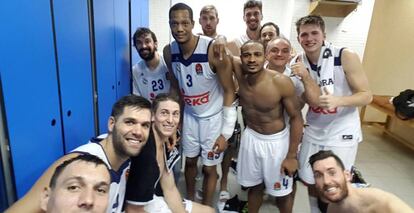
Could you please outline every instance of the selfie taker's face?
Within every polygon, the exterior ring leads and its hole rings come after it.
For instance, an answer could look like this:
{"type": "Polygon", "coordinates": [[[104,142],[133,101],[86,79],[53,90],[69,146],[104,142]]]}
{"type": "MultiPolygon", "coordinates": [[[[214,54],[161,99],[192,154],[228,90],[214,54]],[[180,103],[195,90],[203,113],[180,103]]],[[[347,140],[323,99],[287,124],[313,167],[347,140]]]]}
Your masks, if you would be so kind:
{"type": "Polygon", "coordinates": [[[344,171],[337,163],[333,157],[330,157],[325,159],[316,161],[313,166],[313,170],[316,187],[320,196],[324,199],[329,202],[337,202],[341,201],[347,197],[348,193],[347,178],[348,180],[350,176],[349,172],[344,171]]]}
{"type": "Polygon", "coordinates": [[[107,208],[109,199],[110,177],[107,167],[103,165],[97,165],[94,163],[82,161],[75,161],[66,167],[57,179],[55,187],[44,192],[43,202],[42,207],[46,212],[61,213],[78,212],[105,213],[107,208]]]}

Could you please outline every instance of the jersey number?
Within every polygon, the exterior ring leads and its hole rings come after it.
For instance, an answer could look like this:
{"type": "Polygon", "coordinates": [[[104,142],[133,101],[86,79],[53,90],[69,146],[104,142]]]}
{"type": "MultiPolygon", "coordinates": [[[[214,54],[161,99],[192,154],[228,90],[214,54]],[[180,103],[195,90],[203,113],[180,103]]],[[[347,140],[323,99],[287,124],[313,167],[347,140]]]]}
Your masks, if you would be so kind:
{"type": "Polygon", "coordinates": [[[187,81],[186,84],[188,87],[192,87],[193,83],[192,81],[192,77],[189,73],[186,77],[187,81]]]}
{"type": "Polygon", "coordinates": [[[162,79],[158,79],[158,81],[153,81],[151,82],[152,86],[152,89],[154,92],[160,90],[164,89],[164,87],[162,79]]]}

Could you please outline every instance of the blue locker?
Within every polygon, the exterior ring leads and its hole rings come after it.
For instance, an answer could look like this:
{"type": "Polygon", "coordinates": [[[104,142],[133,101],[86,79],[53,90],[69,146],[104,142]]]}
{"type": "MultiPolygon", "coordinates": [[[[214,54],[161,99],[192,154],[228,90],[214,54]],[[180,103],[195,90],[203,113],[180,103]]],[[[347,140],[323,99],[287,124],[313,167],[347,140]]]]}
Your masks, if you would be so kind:
{"type": "Polygon", "coordinates": [[[112,106],[116,99],[116,79],[115,42],[115,29],[116,29],[114,21],[114,0],[100,0],[98,1],[93,1],[94,28],[95,32],[94,39],[95,44],[96,64],[97,91],[98,95],[99,131],[101,133],[107,133],[107,122],[110,115],[112,106]]]}
{"type": "MultiPolygon", "coordinates": [[[[138,27],[149,27],[149,5],[148,0],[131,0],[131,39],[134,33],[138,27]]],[[[132,47],[132,53],[131,51],[132,57],[132,64],[133,64],[137,63],[140,59],[139,55],[134,47],[132,47]]],[[[158,47],[158,50],[162,52],[162,47],[158,47]]],[[[131,45],[133,45],[133,41],[131,40],[131,45]]]]}
{"type": "Polygon", "coordinates": [[[89,138],[94,136],[94,125],[93,94],[90,47],[89,35],[88,10],[87,1],[81,0],[72,0],[70,1],[54,1],[53,5],[56,41],[57,59],[59,71],[59,75],[62,106],[62,114],[64,131],[65,147],[65,151],[68,152],[85,143],[89,138]]]}
{"type": "Polygon", "coordinates": [[[123,96],[131,93],[131,74],[130,51],[131,41],[130,37],[129,22],[129,0],[114,0],[115,22],[115,49],[116,53],[115,57],[116,63],[117,85],[117,100],[123,96]]]}
{"type": "Polygon", "coordinates": [[[51,163],[63,154],[61,121],[60,116],[57,77],[52,27],[50,0],[38,0],[35,4],[30,0],[21,0],[19,1],[0,1],[0,18],[2,25],[2,33],[0,33],[0,67],[3,89],[5,110],[14,175],[18,197],[23,196],[36,180],[51,163]]]}

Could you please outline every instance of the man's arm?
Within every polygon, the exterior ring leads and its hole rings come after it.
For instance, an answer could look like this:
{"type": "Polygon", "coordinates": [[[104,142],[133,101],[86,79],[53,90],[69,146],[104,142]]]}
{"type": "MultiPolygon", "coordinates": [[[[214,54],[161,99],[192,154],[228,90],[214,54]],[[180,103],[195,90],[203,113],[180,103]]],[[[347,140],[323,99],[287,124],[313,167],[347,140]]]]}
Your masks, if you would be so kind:
{"type": "Polygon", "coordinates": [[[41,208],[40,202],[41,200],[41,194],[45,187],[49,186],[50,180],[57,166],[61,165],[65,161],[75,157],[79,155],[79,153],[72,153],[62,157],[53,163],[42,175],[36,182],[32,187],[28,193],[5,211],[6,213],[25,212],[33,212],[31,213],[40,212],[45,212],[41,208]]]}
{"type": "MultiPolygon", "coordinates": [[[[231,56],[225,54],[221,59],[213,54],[213,48],[209,48],[208,52],[208,56],[210,65],[216,73],[219,81],[223,89],[223,126],[221,134],[217,139],[215,144],[212,149],[218,153],[223,152],[227,147],[227,141],[233,133],[235,124],[237,117],[237,111],[233,103],[235,99],[235,87],[233,81],[233,77],[231,56]]],[[[222,51],[226,51],[223,48],[222,51]]]]}
{"type": "Polygon", "coordinates": [[[370,90],[368,81],[359,58],[356,53],[348,49],[344,49],[342,52],[341,62],[349,85],[353,93],[352,95],[348,96],[341,96],[343,97],[334,96],[325,90],[323,92],[324,94],[319,98],[320,106],[330,109],[340,106],[363,106],[369,104],[372,100],[372,94],[370,90]]]}
{"type": "Polygon", "coordinates": [[[163,57],[168,69],[170,80],[171,87],[170,88],[170,92],[171,94],[179,96],[180,95],[179,90],[178,82],[173,72],[172,68],[171,57],[171,53],[170,46],[169,44],[165,46],[163,50],[163,57]]]}
{"type": "Polygon", "coordinates": [[[303,131],[303,120],[300,109],[299,102],[296,95],[293,83],[288,77],[284,76],[281,78],[274,78],[274,82],[280,89],[282,97],[282,103],[289,117],[290,126],[290,130],[289,147],[288,153],[285,159],[282,163],[281,170],[283,174],[285,170],[289,173],[285,175],[293,176],[293,175],[298,168],[297,156],[297,152],[298,146],[301,140],[303,131]]]}
{"type": "Polygon", "coordinates": [[[172,171],[169,173],[165,167],[160,181],[160,182],[163,192],[165,201],[172,212],[181,212],[179,213],[185,212],[185,210],[181,196],[175,184],[174,177],[172,171]]]}
{"type": "Polygon", "coordinates": [[[133,80],[133,94],[140,96],[141,96],[141,91],[140,93],[139,89],[138,80],[139,82],[138,75],[138,64],[134,65],[133,68],[132,74],[133,80]]]}
{"type": "Polygon", "coordinates": [[[298,55],[296,59],[295,63],[293,63],[291,67],[292,73],[296,76],[294,77],[298,76],[300,80],[303,85],[304,89],[303,93],[301,97],[303,101],[305,101],[308,105],[312,107],[316,107],[319,106],[319,98],[321,94],[320,89],[318,85],[314,79],[310,76],[309,72],[302,61],[302,59],[301,55],[298,55]]]}

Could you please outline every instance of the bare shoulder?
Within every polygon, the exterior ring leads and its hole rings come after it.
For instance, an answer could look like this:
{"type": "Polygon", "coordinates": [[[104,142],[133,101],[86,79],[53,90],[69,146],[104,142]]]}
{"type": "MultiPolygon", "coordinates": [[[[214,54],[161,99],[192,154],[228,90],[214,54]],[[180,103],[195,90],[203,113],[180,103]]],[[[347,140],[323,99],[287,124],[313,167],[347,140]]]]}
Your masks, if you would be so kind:
{"type": "Polygon", "coordinates": [[[171,61],[171,55],[170,44],[168,44],[164,46],[163,51],[163,56],[164,60],[167,65],[170,65],[171,61]]]}
{"type": "Polygon", "coordinates": [[[48,186],[51,178],[57,166],[61,165],[65,161],[80,155],[79,153],[72,153],[65,155],[53,163],[42,175],[36,182],[28,192],[19,200],[10,207],[6,212],[42,212],[40,204],[40,200],[42,191],[48,186]]]}
{"type": "Polygon", "coordinates": [[[377,203],[376,207],[377,206],[383,206],[381,207],[388,210],[385,211],[390,212],[414,212],[414,210],[409,206],[405,202],[395,195],[377,188],[368,188],[364,189],[360,189],[364,197],[371,198],[369,201],[371,203],[377,203]]]}

